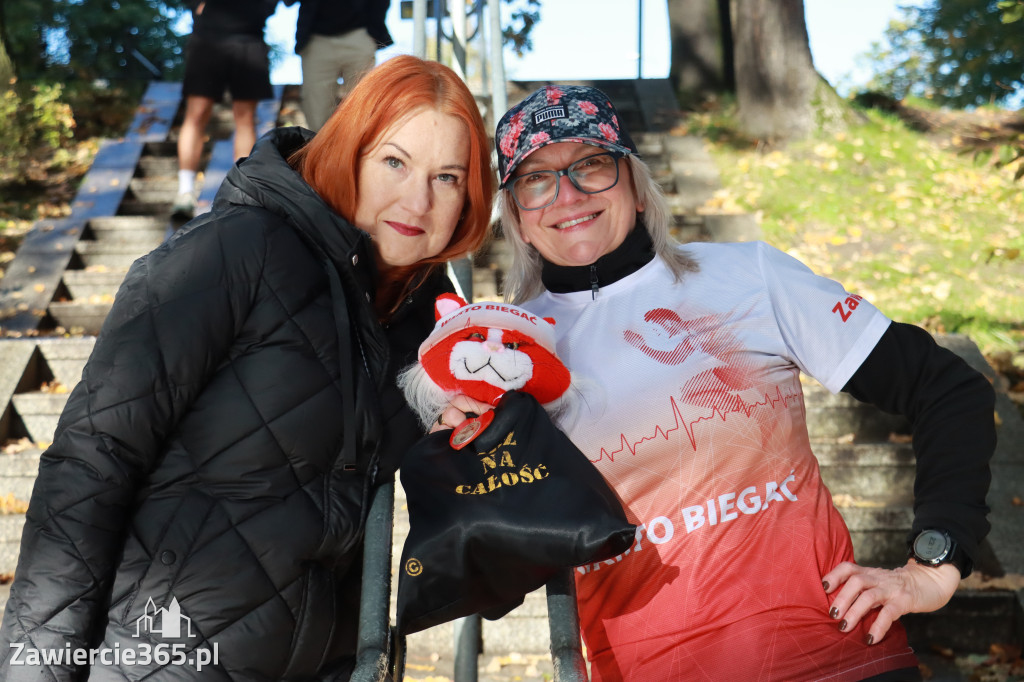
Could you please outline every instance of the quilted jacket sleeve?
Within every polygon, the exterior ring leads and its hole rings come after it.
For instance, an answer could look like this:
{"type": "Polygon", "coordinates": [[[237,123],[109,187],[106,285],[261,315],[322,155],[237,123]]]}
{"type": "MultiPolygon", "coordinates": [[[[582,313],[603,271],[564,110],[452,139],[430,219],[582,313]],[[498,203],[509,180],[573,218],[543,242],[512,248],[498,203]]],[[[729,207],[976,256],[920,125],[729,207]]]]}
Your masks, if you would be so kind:
{"type": "MultiPolygon", "coordinates": [[[[238,220],[201,225],[135,262],[123,283],[79,383],[72,392],[59,422],[52,445],[43,455],[27,514],[16,575],[0,632],[0,679],[14,679],[28,670],[9,666],[13,643],[24,643],[26,649],[88,648],[99,624],[103,605],[138,488],[158,462],[168,436],[230,348],[254,298],[264,260],[265,238],[253,221],[238,220]]],[[[32,679],[73,679],[73,670],[56,666],[45,671],[33,670],[32,679]]]]}

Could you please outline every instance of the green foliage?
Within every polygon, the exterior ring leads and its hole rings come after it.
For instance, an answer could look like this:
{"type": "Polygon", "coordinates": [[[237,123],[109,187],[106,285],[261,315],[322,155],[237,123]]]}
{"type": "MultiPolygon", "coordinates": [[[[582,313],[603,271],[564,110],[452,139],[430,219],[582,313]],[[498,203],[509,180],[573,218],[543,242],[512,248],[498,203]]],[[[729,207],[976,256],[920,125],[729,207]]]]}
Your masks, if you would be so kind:
{"type": "Polygon", "coordinates": [[[504,0],[509,4],[516,5],[511,14],[509,22],[502,31],[503,44],[511,45],[517,56],[523,56],[525,52],[532,50],[532,41],[530,35],[533,28],[540,19],[540,0],[504,0]]]}
{"type": "Polygon", "coordinates": [[[166,79],[180,76],[184,39],[172,30],[185,8],[184,0],[7,0],[3,4],[3,39],[20,78],[36,79],[42,77],[64,79],[75,77],[88,81],[98,78],[137,80],[157,77],[144,63],[143,58],[155,65],[166,79]]]}
{"type": "Polygon", "coordinates": [[[101,139],[124,135],[132,122],[145,84],[139,83],[129,87],[100,87],[78,81],[61,84],[19,81],[0,91],[0,270],[21,236],[39,219],[66,216],[80,181],[98,150],[101,139]]]}
{"type": "Polygon", "coordinates": [[[1024,19],[1024,0],[1002,0],[997,4],[1002,13],[1002,19],[1003,23],[1013,23],[1024,19]]]}
{"type": "Polygon", "coordinates": [[[138,105],[147,86],[147,82],[142,81],[120,82],[103,85],[74,80],[64,85],[61,99],[70,106],[75,116],[74,138],[79,141],[91,138],[124,136],[135,116],[138,105]]]}
{"type": "Polygon", "coordinates": [[[875,73],[867,87],[889,93],[899,100],[911,94],[933,99],[941,105],[962,108],[1006,101],[1024,86],[1024,34],[1016,27],[1006,23],[1024,16],[1024,5],[1018,0],[931,0],[918,7],[901,7],[899,17],[892,21],[885,35],[886,45],[875,44],[868,56],[875,73]]]}
{"type": "Polygon", "coordinates": [[[43,36],[49,26],[54,25],[57,5],[57,0],[3,0],[0,5],[3,15],[1,29],[3,42],[17,74],[24,78],[42,75],[47,65],[46,52],[46,44],[43,36]]]}
{"type": "Polygon", "coordinates": [[[60,149],[72,141],[75,123],[70,106],[61,100],[63,87],[59,84],[35,83],[27,84],[17,83],[0,94],[0,178],[18,177],[24,174],[26,166],[40,147],[50,150],[60,149]]]}
{"type": "Polygon", "coordinates": [[[932,92],[926,66],[929,58],[923,45],[921,33],[914,29],[915,8],[901,7],[897,18],[891,20],[884,34],[884,43],[874,42],[865,57],[874,73],[863,89],[871,93],[883,93],[898,101],[911,96],[930,99],[932,92]]]}

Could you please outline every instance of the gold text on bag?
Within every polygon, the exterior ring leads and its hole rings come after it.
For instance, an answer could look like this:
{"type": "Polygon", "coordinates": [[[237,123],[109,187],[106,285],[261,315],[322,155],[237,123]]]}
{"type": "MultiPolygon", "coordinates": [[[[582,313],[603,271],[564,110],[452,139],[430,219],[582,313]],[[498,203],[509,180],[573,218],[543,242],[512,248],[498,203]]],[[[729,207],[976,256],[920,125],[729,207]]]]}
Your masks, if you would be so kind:
{"type": "Polygon", "coordinates": [[[527,464],[520,467],[515,464],[512,454],[517,445],[514,432],[510,432],[503,443],[489,451],[478,453],[482,467],[482,480],[475,483],[463,484],[456,487],[455,492],[464,495],[480,495],[487,494],[503,487],[517,485],[521,483],[531,483],[542,480],[549,475],[544,463],[534,466],[527,464]]]}

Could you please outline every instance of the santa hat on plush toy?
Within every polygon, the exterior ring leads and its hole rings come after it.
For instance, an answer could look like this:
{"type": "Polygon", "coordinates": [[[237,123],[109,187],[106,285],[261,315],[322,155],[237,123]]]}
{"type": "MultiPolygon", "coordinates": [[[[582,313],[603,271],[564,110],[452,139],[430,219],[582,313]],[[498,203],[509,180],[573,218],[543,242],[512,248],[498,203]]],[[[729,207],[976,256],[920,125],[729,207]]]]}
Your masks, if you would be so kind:
{"type": "Polygon", "coordinates": [[[445,391],[464,393],[468,396],[494,404],[509,387],[496,386],[492,382],[455,378],[450,365],[453,346],[477,333],[477,339],[490,339],[490,330],[503,330],[502,338],[507,349],[523,351],[532,361],[532,373],[522,385],[512,387],[531,394],[542,404],[552,402],[563,395],[571,383],[571,374],[555,354],[556,342],[553,319],[541,317],[517,306],[498,302],[481,302],[469,304],[455,294],[441,294],[435,303],[435,314],[437,321],[433,330],[419,348],[418,354],[421,365],[433,381],[445,391]]]}

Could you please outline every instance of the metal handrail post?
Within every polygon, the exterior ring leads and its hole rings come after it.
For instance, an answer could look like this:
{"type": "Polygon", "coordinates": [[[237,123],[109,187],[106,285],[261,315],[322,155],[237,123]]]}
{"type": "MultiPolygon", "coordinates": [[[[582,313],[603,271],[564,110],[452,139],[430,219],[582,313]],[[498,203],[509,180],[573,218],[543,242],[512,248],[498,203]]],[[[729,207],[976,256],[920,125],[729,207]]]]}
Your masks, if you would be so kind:
{"type": "Polygon", "coordinates": [[[453,62],[453,68],[463,80],[467,82],[466,57],[467,47],[466,43],[467,31],[466,4],[465,0],[449,0],[448,5],[449,16],[452,23],[452,33],[451,38],[453,62]]]}
{"type": "Polygon", "coordinates": [[[426,58],[426,30],[427,0],[413,0],[412,8],[413,10],[413,52],[414,56],[424,59],[426,58]]]}
{"type": "Polygon", "coordinates": [[[362,580],[355,670],[350,678],[352,682],[381,682],[388,678],[391,628],[390,619],[391,563],[394,517],[394,499],[395,485],[393,481],[379,486],[374,493],[366,524],[364,543],[363,572],[362,580]]]}
{"type": "Polygon", "coordinates": [[[507,109],[507,87],[504,66],[502,28],[500,14],[500,6],[501,0],[488,0],[488,6],[490,33],[492,110],[493,124],[495,125],[507,109]]]}
{"type": "Polygon", "coordinates": [[[477,614],[454,620],[453,629],[455,653],[454,660],[454,682],[478,682],[478,661],[482,648],[482,618],[477,614]]]}
{"type": "Polygon", "coordinates": [[[560,682],[587,682],[589,678],[581,648],[579,620],[573,571],[569,568],[548,582],[546,588],[551,652],[554,671],[554,679],[560,682]]]}

